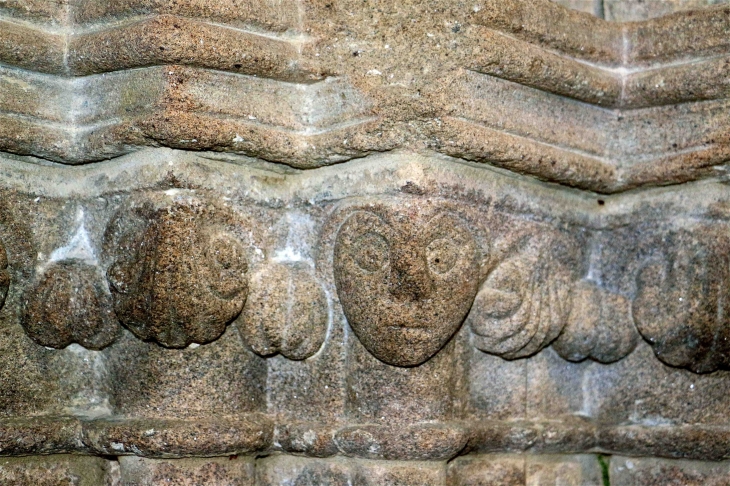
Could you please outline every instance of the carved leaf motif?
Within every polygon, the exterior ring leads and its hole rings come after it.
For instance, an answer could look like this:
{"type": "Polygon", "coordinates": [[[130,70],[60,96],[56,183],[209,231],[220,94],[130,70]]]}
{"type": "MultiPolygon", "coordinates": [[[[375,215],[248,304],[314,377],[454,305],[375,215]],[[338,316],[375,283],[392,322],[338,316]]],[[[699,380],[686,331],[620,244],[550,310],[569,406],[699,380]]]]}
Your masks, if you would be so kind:
{"type": "Polygon", "coordinates": [[[207,343],[215,340],[223,333],[227,325],[240,313],[248,293],[248,265],[244,249],[234,236],[225,231],[221,215],[216,210],[193,199],[177,201],[170,204],[149,203],[135,210],[135,217],[129,218],[123,213],[110,232],[110,241],[116,241],[116,248],[111,250],[118,256],[107,272],[111,286],[116,312],[123,324],[141,339],[154,341],[164,346],[178,348],[194,343],[207,343]]]}
{"type": "Polygon", "coordinates": [[[508,359],[522,358],[536,353],[551,343],[562,331],[571,308],[572,272],[551,253],[551,246],[555,240],[538,238],[515,255],[504,260],[488,275],[477,296],[468,318],[474,337],[475,346],[481,350],[508,359]]]}
{"type": "Polygon", "coordinates": [[[568,322],[560,336],[553,344],[553,348],[564,358],[570,361],[581,361],[588,358],[604,363],[608,363],[618,361],[633,351],[638,341],[638,334],[632,321],[629,300],[620,295],[609,292],[590,282],[582,281],[577,283],[573,291],[573,303],[568,322]]]}
{"type": "Polygon", "coordinates": [[[4,304],[9,289],[10,279],[8,271],[8,261],[6,251],[1,242],[0,245],[0,309],[4,304]]]}
{"type": "Polygon", "coordinates": [[[108,346],[118,337],[120,328],[113,312],[111,299],[99,268],[77,260],[69,260],[51,264],[46,270],[30,292],[23,321],[23,326],[27,334],[40,345],[61,349],[72,343],[78,343],[87,348],[97,350],[108,346]]]}
{"type": "Polygon", "coordinates": [[[242,313],[236,321],[237,328],[244,339],[256,353],[265,356],[280,353],[289,359],[300,360],[313,356],[321,347],[326,337],[329,315],[328,305],[325,292],[307,265],[300,263],[270,263],[251,277],[251,292],[242,313]]]}
{"type": "Polygon", "coordinates": [[[338,294],[348,321],[360,341],[374,356],[388,364],[399,366],[415,366],[427,361],[441,349],[459,328],[470,308],[477,290],[479,270],[476,241],[463,221],[449,213],[423,209],[417,214],[390,207],[379,207],[355,212],[340,226],[335,245],[334,270],[338,294]]]}
{"type": "Polygon", "coordinates": [[[636,325],[642,336],[649,342],[658,358],[669,365],[687,368],[696,372],[705,373],[730,366],[730,316],[727,311],[730,301],[730,240],[725,230],[701,226],[691,231],[681,230],[666,238],[666,259],[661,262],[652,261],[646,264],[637,275],[637,294],[633,304],[633,313],[636,325]]]}

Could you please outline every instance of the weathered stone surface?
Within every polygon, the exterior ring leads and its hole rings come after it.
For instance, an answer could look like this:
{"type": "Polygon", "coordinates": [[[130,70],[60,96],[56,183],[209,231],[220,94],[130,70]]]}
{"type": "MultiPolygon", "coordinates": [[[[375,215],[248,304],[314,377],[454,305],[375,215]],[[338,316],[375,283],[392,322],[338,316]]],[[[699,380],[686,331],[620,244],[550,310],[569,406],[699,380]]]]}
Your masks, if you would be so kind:
{"type": "Polygon", "coordinates": [[[401,366],[419,365],[437,353],[457,330],[468,312],[476,293],[479,276],[480,250],[469,230],[458,218],[418,200],[412,207],[399,210],[390,205],[376,204],[355,208],[339,230],[335,251],[335,276],[338,294],[348,321],[364,346],[375,356],[386,363],[401,366]]]}
{"type": "Polygon", "coordinates": [[[712,5],[717,5],[727,3],[726,0],[655,0],[651,1],[631,0],[605,0],[605,18],[612,21],[635,21],[644,20],[648,18],[660,17],[677,11],[700,9],[712,5]]]}
{"type": "Polygon", "coordinates": [[[359,461],[335,459],[325,460],[316,460],[293,457],[273,456],[262,461],[257,466],[257,484],[268,486],[291,484],[305,486],[325,485],[338,486],[354,485],[361,486],[419,486],[444,484],[445,469],[441,463],[369,461],[359,461]]]}
{"type": "Polygon", "coordinates": [[[194,343],[206,343],[217,339],[224,331],[226,326],[241,312],[248,293],[248,264],[245,249],[231,232],[233,215],[188,195],[173,190],[167,194],[159,194],[135,207],[125,208],[110,225],[106,235],[106,251],[115,261],[107,272],[117,315],[124,325],[141,339],[154,341],[169,347],[181,348],[194,343]]]}
{"type": "Polygon", "coordinates": [[[728,296],[727,282],[730,264],[727,260],[729,239],[727,229],[723,224],[711,227],[701,225],[665,236],[666,252],[665,261],[647,263],[637,276],[637,296],[634,303],[633,312],[637,327],[662,361],[674,366],[686,367],[698,372],[708,372],[727,367],[730,363],[730,338],[724,310],[728,296]]]}
{"type": "Polygon", "coordinates": [[[617,361],[632,352],[636,346],[639,337],[632,319],[630,302],[623,296],[608,292],[592,283],[581,281],[573,288],[573,299],[571,312],[567,320],[567,324],[553,346],[560,355],[571,361],[579,361],[588,358],[604,363],[617,361]]]}
{"type": "Polygon", "coordinates": [[[270,446],[273,433],[272,424],[264,417],[253,414],[234,418],[222,417],[194,420],[165,419],[95,420],[84,424],[82,441],[96,454],[108,456],[129,455],[133,454],[153,458],[164,458],[225,456],[258,452],[266,449],[270,446]]]}
{"type": "Polygon", "coordinates": [[[43,346],[63,348],[72,343],[78,343],[89,349],[101,349],[112,343],[119,336],[120,328],[113,311],[112,301],[103,276],[99,268],[77,260],[67,260],[54,263],[44,270],[36,286],[32,289],[23,322],[24,329],[32,339],[43,346]]]}
{"type": "Polygon", "coordinates": [[[570,313],[572,302],[572,289],[575,272],[570,260],[574,255],[569,246],[576,244],[558,234],[543,233],[534,236],[522,235],[518,232],[512,239],[509,246],[505,245],[501,260],[487,277],[480,290],[468,320],[475,335],[474,340],[476,346],[483,351],[510,359],[526,357],[534,354],[550,344],[561,333],[570,313]]]}
{"type": "Polygon", "coordinates": [[[677,485],[690,486],[699,485],[718,486],[730,484],[730,465],[726,462],[710,463],[706,462],[627,457],[613,456],[610,462],[610,474],[611,484],[622,485],[648,486],[653,485],[677,485]]]}
{"type": "Polygon", "coordinates": [[[458,426],[449,426],[429,424],[419,424],[394,430],[390,427],[381,425],[361,426],[354,426],[342,429],[335,435],[335,440],[341,452],[346,455],[371,459],[430,460],[445,460],[453,457],[466,446],[467,436],[466,431],[458,426]]]}
{"type": "Polygon", "coordinates": [[[0,309],[5,301],[10,284],[10,277],[8,271],[7,272],[8,267],[7,252],[0,242],[0,309]]]}
{"type": "Polygon", "coordinates": [[[485,455],[459,459],[450,463],[447,484],[451,486],[485,486],[489,485],[522,486],[538,486],[558,484],[576,486],[596,486],[604,484],[599,461],[596,456],[590,455],[543,456],[523,455],[500,455],[485,455]]]}
{"type": "MultiPolygon", "coordinates": [[[[700,129],[714,110],[711,102],[727,98],[728,6],[701,6],[708,1],[654,1],[648,10],[677,13],[639,22],[611,22],[543,0],[486,1],[479,5],[454,4],[430,9],[419,2],[401,2],[386,16],[379,16],[376,36],[366,7],[345,2],[334,8],[328,3],[274,4],[267,2],[182,2],[172,5],[136,0],[107,6],[95,1],[66,4],[65,13],[52,13],[42,1],[3,6],[0,58],[8,68],[1,69],[0,83],[19,98],[34,98],[33,91],[43,92],[74,109],[62,110],[0,100],[0,147],[8,151],[76,164],[118,156],[142,146],[163,145],[182,149],[223,151],[274,160],[294,167],[312,168],[393,149],[427,149],[528,174],[570,186],[605,192],[712,177],[728,157],[727,122],[709,137],[700,129]],[[481,96],[480,89],[465,92],[459,85],[477,72],[561,96],[539,103],[553,113],[569,97],[586,102],[572,107],[589,118],[596,105],[614,108],[618,119],[632,118],[634,108],[669,108],[691,111],[692,123],[666,114],[651,130],[674,141],[652,144],[640,136],[642,151],[631,160],[642,169],[626,170],[626,156],[616,146],[631,146],[635,131],[625,122],[598,157],[579,153],[584,140],[601,139],[607,128],[579,122],[577,127],[592,133],[587,137],[569,137],[552,147],[543,146],[545,127],[512,132],[501,117],[485,113],[480,122],[454,107],[455,102],[467,106],[481,96]],[[282,94],[273,98],[249,96],[236,111],[225,108],[232,84],[256,91],[262,86],[282,94]],[[323,107],[333,113],[348,113],[347,119],[327,124],[316,114],[323,107]],[[294,125],[271,113],[293,113],[294,125]],[[31,79],[28,85],[14,83],[18,77],[31,79]],[[429,11],[427,22],[413,22],[429,11]]],[[[593,13],[623,8],[646,7],[642,1],[593,1],[593,13]]],[[[531,119],[531,111],[512,116],[520,103],[519,96],[499,100],[512,106],[509,118],[531,119]]]]}
{"type": "Polygon", "coordinates": [[[251,292],[241,315],[236,322],[238,330],[256,353],[265,356],[280,353],[288,358],[298,360],[308,358],[317,352],[322,345],[328,328],[329,314],[328,303],[322,287],[306,264],[296,263],[272,263],[265,266],[257,273],[251,276],[251,292]]]}
{"type": "Polygon", "coordinates": [[[148,485],[152,486],[173,485],[185,486],[190,485],[251,486],[255,484],[255,467],[253,458],[231,456],[222,458],[212,458],[165,460],[154,460],[131,456],[119,457],[120,478],[118,485],[123,486],[129,486],[148,485]]]}
{"type": "Polygon", "coordinates": [[[726,317],[730,199],[728,190],[730,7],[703,0],[509,0],[388,2],[280,0],[10,0],[0,1],[0,376],[0,457],[0,484],[204,484],[437,486],[479,484],[725,484],[727,476],[730,392],[726,317]]]}
{"type": "Polygon", "coordinates": [[[101,458],[92,457],[55,455],[57,456],[14,458],[0,458],[0,483],[5,484],[19,486],[114,486],[115,467],[114,463],[101,458]]]}
{"type": "Polygon", "coordinates": [[[248,350],[234,329],[228,329],[219,339],[209,345],[188,347],[184,349],[166,349],[154,343],[142,342],[125,332],[118,344],[106,351],[108,358],[106,365],[110,376],[111,400],[114,413],[122,416],[168,418],[230,416],[265,411],[266,397],[266,362],[248,350]]]}

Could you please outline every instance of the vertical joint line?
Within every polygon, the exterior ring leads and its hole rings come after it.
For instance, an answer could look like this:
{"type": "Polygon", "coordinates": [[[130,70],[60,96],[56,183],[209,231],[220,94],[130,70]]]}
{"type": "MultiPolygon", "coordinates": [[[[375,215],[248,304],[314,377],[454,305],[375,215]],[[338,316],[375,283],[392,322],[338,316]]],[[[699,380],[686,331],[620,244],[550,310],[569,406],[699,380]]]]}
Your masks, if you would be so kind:
{"type": "Polygon", "coordinates": [[[605,9],[604,0],[593,0],[594,14],[597,18],[605,19],[605,9]]]}
{"type": "Polygon", "coordinates": [[[69,62],[68,63],[69,53],[70,36],[72,33],[72,26],[73,24],[72,19],[73,15],[72,4],[73,0],[66,0],[64,17],[63,42],[63,57],[62,61],[65,74],[70,75],[69,62]]]}

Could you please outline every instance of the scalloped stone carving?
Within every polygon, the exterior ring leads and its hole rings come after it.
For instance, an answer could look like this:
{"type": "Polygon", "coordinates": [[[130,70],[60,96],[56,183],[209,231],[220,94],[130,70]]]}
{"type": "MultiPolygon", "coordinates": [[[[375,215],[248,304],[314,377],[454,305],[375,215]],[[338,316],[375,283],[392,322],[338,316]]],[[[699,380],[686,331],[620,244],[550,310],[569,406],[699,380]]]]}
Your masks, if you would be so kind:
{"type": "Polygon", "coordinates": [[[267,356],[279,353],[290,359],[299,360],[311,357],[320,349],[326,337],[329,315],[328,305],[324,289],[314,276],[310,267],[302,263],[275,263],[271,262],[251,276],[251,290],[243,311],[236,321],[237,327],[245,340],[258,355],[267,356]]]}
{"type": "Polygon", "coordinates": [[[474,335],[474,343],[477,348],[488,353],[498,355],[506,359],[513,359],[531,356],[550,344],[562,331],[571,309],[571,288],[573,284],[573,272],[556,254],[555,249],[567,243],[560,238],[540,235],[518,244],[489,274],[480,289],[468,319],[474,335]]]}
{"type": "Polygon", "coordinates": [[[730,315],[727,311],[730,301],[730,238],[724,225],[696,227],[692,230],[681,230],[666,236],[664,261],[649,261],[637,274],[637,294],[633,304],[633,314],[638,330],[653,348],[658,358],[669,365],[687,368],[698,373],[706,373],[730,366],[730,315]]]}
{"type": "Polygon", "coordinates": [[[190,197],[176,197],[172,199],[159,195],[138,206],[120,211],[107,232],[106,251],[117,256],[107,273],[114,299],[115,310],[122,323],[141,339],[154,341],[166,347],[179,348],[195,343],[208,343],[218,338],[233,319],[241,312],[248,293],[248,263],[243,246],[230,231],[234,224],[230,212],[190,197]]]}
{"type": "Polygon", "coordinates": [[[479,277],[479,264],[476,241],[464,222],[453,214],[419,208],[401,209],[379,206],[353,212],[339,229],[335,245],[334,269],[337,291],[348,321],[362,343],[375,357],[391,365],[410,366],[421,364],[436,354],[459,328],[470,308],[477,290],[479,277]]]}
{"type": "Polygon", "coordinates": [[[30,292],[23,321],[23,326],[28,336],[40,345],[61,349],[73,343],[77,343],[89,349],[99,350],[113,343],[119,335],[120,327],[113,311],[112,300],[101,272],[97,267],[78,260],[66,260],[52,263],[42,274],[30,292]]]}
{"type": "Polygon", "coordinates": [[[566,325],[559,337],[553,344],[553,348],[564,358],[571,361],[581,361],[587,358],[604,363],[616,362],[635,350],[639,337],[631,317],[631,302],[623,296],[608,291],[589,281],[579,281],[573,289],[572,308],[566,325]]]}

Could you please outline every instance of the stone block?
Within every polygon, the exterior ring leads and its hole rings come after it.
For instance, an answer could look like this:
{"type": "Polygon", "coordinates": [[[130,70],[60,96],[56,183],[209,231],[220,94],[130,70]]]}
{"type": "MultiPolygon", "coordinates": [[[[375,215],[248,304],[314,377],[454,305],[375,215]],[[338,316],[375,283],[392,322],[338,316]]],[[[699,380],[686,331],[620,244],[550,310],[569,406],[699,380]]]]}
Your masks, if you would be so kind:
{"type": "Polygon", "coordinates": [[[12,458],[8,457],[0,458],[0,484],[17,486],[116,486],[115,479],[118,475],[118,466],[115,462],[95,457],[56,455],[49,456],[33,456],[12,458]]]}
{"type": "Polygon", "coordinates": [[[625,486],[679,485],[686,486],[702,485],[713,486],[718,486],[730,484],[730,464],[726,462],[710,462],[631,457],[612,456],[610,462],[610,479],[612,485],[625,486]]]}
{"type": "Polygon", "coordinates": [[[119,486],[158,486],[177,485],[181,486],[194,485],[247,486],[255,486],[255,466],[253,458],[235,456],[219,458],[208,458],[161,460],[146,459],[133,456],[119,457],[119,486]]]}
{"type": "Polygon", "coordinates": [[[607,20],[620,22],[635,21],[639,21],[671,14],[680,11],[701,9],[709,6],[727,3],[725,0],[604,0],[605,4],[605,17],[607,20]]]}

